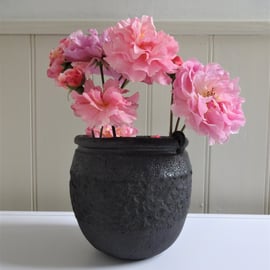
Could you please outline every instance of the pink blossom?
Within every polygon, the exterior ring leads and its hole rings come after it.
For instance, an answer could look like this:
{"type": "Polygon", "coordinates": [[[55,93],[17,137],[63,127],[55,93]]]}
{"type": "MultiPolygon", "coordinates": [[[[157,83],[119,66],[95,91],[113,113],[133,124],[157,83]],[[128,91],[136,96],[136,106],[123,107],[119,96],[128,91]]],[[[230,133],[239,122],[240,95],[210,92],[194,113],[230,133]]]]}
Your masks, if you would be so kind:
{"type": "Polygon", "coordinates": [[[59,75],[57,79],[60,86],[67,87],[73,89],[75,89],[81,86],[84,82],[84,74],[82,70],[78,67],[74,67],[66,70],[62,73],[59,75]]]}
{"type": "Polygon", "coordinates": [[[177,66],[181,66],[183,62],[182,58],[179,56],[177,56],[172,59],[173,63],[177,65],[177,66]]]}
{"type": "Polygon", "coordinates": [[[116,135],[120,137],[134,137],[138,134],[138,130],[136,128],[132,126],[123,125],[116,128],[116,135]]]}
{"type": "Polygon", "coordinates": [[[176,75],[173,92],[174,101],[172,106],[172,110],[175,115],[179,117],[185,117],[185,123],[199,133],[208,136],[210,144],[219,143],[223,143],[228,140],[230,134],[237,133],[241,126],[245,125],[245,118],[241,106],[244,101],[240,96],[240,88],[238,84],[238,79],[231,80],[228,72],[222,69],[221,65],[213,63],[204,66],[196,60],[190,60],[183,63],[176,75]]]}
{"type": "Polygon", "coordinates": [[[47,70],[47,76],[50,78],[54,78],[55,80],[64,69],[63,64],[65,59],[64,58],[63,50],[61,44],[59,44],[61,45],[51,51],[49,57],[50,60],[49,67],[47,70]]]}
{"type": "MultiPolygon", "coordinates": [[[[55,79],[57,83],[61,86],[66,86],[65,82],[63,83],[66,74],[62,74],[68,69],[75,67],[80,66],[80,70],[86,73],[93,74],[94,69],[98,75],[100,73],[99,66],[97,70],[96,68],[97,64],[103,61],[102,57],[104,53],[98,33],[95,29],[89,29],[87,35],[83,34],[83,32],[79,30],[69,35],[68,37],[61,40],[56,48],[50,52],[50,57],[49,55],[50,63],[47,72],[48,77],[55,79]]],[[[119,79],[120,75],[117,75],[110,70],[108,71],[109,68],[104,68],[104,74],[116,75],[119,79]]],[[[68,72],[69,75],[71,72],[68,72]]]]}
{"type": "Polygon", "coordinates": [[[138,18],[124,20],[120,21],[117,25],[106,30],[104,36],[103,48],[106,55],[105,60],[118,72],[122,74],[126,78],[132,81],[141,81],[150,84],[154,82],[162,84],[169,84],[171,80],[167,73],[172,73],[179,67],[173,61],[177,55],[178,49],[178,44],[173,37],[163,32],[164,31],[157,32],[153,23],[152,17],[146,16],[142,16],[141,20],[138,18]]]}
{"type": "Polygon", "coordinates": [[[76,31],[69,35],[69,37],[65,40],[64,53],[66,61],[72,62],[75,61],[85,62],[86,61],[93,61],[97,58],[99,59],[102,57],[103,51],[98,34],[97,30],[93,29],[88,29],[89,34],[85,34],[80,30],[76,31]]]}
{"type": "Polygon", "coordinates": [[[81,117],[87,124],[90,129],[97,128],[108,125],[120,126],[123,125],[131,125],[137,117],[136,113],[138,97],[138,93],[128,97],[123,96],[129,91],[119,88],[119,82],[110,78],[104,85],[104,91],[100,86],[95,86],[91,80],[87,80],[85,84],[85,88],[82,94],[72,91],[71,95],[74,100],[74,104],[70,107],[73,109],[75,115],[81,117]]]}
{"type": "MultiPolygon", "coordinates": [[[[137,135],[138,131],[135,127],[131,126],[124,125],[116,127],[116,137],[134,137],[137,135]]],[[[102,133],[102,137],[105,138],[109,138],[113,137],[112,127],[111,125],[107,125],[103,127],[102,133]]],[[[95,137],[100,137],[100,133],[101,129],[99,128],[95,128],[93,129],[89,127],[87,127],[86,131],[86,135],[91,136],[92,138],[93,132],[95,137]]]]}

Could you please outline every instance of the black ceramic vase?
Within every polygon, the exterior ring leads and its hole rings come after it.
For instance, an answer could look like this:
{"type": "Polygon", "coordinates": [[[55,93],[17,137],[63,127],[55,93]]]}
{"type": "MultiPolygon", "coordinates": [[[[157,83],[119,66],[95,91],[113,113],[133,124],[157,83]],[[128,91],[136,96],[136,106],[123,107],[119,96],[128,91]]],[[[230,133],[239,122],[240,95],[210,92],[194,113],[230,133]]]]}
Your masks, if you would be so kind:
{"type": "Polygon", "coordinates": [[[178,133],[171,137],[152,138],[148,137],[124,138],[92,138],[82,135],[76,137],[75,142],[78,146],[75,152],[71,168],[70,192],[73,209],[80,228],[84,235],[95,248],[115,257],[123,259],[136,260],[148,258],[158,254],[168,248],[177,238],[183,227],[189,206],[191,193],[191,166],[188,155],[185,149],[187,141],[183,133],[178,133]]]}

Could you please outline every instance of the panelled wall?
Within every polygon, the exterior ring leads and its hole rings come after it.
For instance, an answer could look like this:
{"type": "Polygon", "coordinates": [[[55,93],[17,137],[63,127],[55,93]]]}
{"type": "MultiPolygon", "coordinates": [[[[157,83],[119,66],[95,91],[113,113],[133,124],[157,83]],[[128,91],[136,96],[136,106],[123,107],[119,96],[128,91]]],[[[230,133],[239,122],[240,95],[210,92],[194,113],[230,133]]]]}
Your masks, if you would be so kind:
{"type": "MultiPolygon", "coordinates": [[[[56,46],[60,38],[72,31],[79,29],[96,28],[100,29],[111,24],[107,22],[45,22],[7,22],[0,24],[0,210],[71,210],[68,185],[69,179],[69,170],[75,146],[73,142],[74,135],[84,133],[84,124],[73,116],[67,94],[63,89],[55,86],[54,82],[46,77],[49,51],[56,46]]],[[[156,27],[174,34],[180,45],[180,55],[185,59],[195,57],[205,63],[211,61],[219,62],[224,68],[230,71],[232,77],[240,77],[241,93],[245,98],[244,110],[248,121],[238,135],[233,135],[228,143],[209,147],[206,139],[195,134],[188,129],[186,133],[189,139],[188,149],[193,167],[193,184],[191,212],[246,213],[270,213],[270,66],[270,36],[269,23],[201,23],[159,22],[156,27]]],[[[169,88],[156,85],[132,84],[131,89],[140,91],[140,104],[138,120],[136,124],[142,134],[153,134],[168,135],[170,93],[169,88]]]]}

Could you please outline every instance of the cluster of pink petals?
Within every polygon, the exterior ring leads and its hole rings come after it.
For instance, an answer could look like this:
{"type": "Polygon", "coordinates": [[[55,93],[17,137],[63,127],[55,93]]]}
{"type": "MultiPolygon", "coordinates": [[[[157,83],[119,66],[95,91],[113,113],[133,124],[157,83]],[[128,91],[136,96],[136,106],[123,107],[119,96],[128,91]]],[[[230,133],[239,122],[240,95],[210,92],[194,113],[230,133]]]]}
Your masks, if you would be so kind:
{"type": "Polygon", "coordinates": [[[75,89],[79,87],[84,83],[84,79],[85,79],[83,70],[78,66],[78,67],[71,68],[66,70],[62,73],[60,73],[57,80],[59,85],[59,86],[66,87],[73,89],[75,89]]]}
{"type": "MultiPolygon", "coordinates": [[[[100,128],[95,128],[93,129],[88,127],[86,130],[86,135],[93,137],[93,133],[94,135],[94,137],[98,138],[99,137],[106,138],[110,138],[114,137],[114,136],[111,125],[105,125],[107,126],[103,126],[102,133],[100,128]]],[[[124,125],[116,127],[115,131],[116,133],[116,137],[134,137],[137,135],[138,131],[135,127],[131,126],[124,125]]]]}
{"type": "MultiPolygon", "coordinates": [[[[78,87],[82,86],[78,84],[81,76],[81,82],[84,82],[84,77],[88,74],[92,74],[95,72],[100,74],[100,70],[96,66],[99,61],[101,61],[103,54],[103,49],[101,43],[101,39],[95,29],[89,29],[87,34],[83,34],[83,32],[79,30],[69,35],[68,37],[61,40],[60,41],[57,47],[50,52],[50,63],[47,72],[48,77],[54,78],[58,85],[67,88],[71,84],[71,88],[76,87],[73,85],[78,85],[78,87]],[[72,80],[71,76],[74,76],[74,79],[72,80]],[[84,74],[80,74],[83,72],[84,74]]],[[[111,75],[120,77],[107,68],[104,71],[111,75]]]]}
{"type": "Polygon", "coordinates": [[[138,106],[138,93],[135,94],[129,97],[124,96],[128,91],[120,88],[118,81],[111,79],[107,80],[104,85],[103,90],[100,86],[95,86],[93,82],[90,79],[85,82],[84,91],[81,95],[75,91],[72,91],[71,96],[74,100],[74,102],[71,107],[75,115],[81,117],[83,121],[85,121],[89,129],[101,128],[103,126],[112,125],[116,127],[126,125],[131,126],[136,118],[136,110],[138,106]]]}
{"type": "Polygon", "coordinates": [[[103,51],[100,39],[97,30],[93,29],[89,29],[88,34],[84,34],[81,30],[76,31],[69,35],[69,36],[66,40],[65,38],[63,49],[66,61],[73,62],[79,61],[82,62],[89,62],[96,58],[100,59],[103,55],[103,51]]]}
{"type": "Polygon", "coordinates": [[[132,19],[122,20],[114,27],[109,28],[104,34],[104,41],[103,48],[106,56],[105,59],[115,70],[131,81],[142,82],[149,84],[156,82],[164,85],[169,84],[171,80],[167,73],[174,73],[178,66],[173,60],[176,59],[178,51],[178,44],[173,37],[161,31],[157,32],[153,23],[152,17],[143,15],[141,19],[136,17],[132,19]]]}
{"type": "Polygon", "coordinates": [[[227,141],[230,135],[238,132],[240,128],[245,125],[245,118],[241,106],[244,101],[239,95],[240,91],[238,83],[238,79],[231,80],[228,72],[224,71],[220,65],[212,63],[204,66],[196,60],[190,60],[183,63],[181,67],[178,71],[173,86],[173,95],[174,101],[172,106],[172,110],[175,115],[179,117],[185,117],[185,123],[199,133],[208,136],[210,145],[217,143],[223,143],[227,141]]]}
{"type": "Polygon", "coordinates": [[[140,82],[151,84],[155,82],[164,85],[173,83],[173,103],[171,109],[175,116],[185,118],[185,124],[193,129],[198,133],[208,136],[210,144],[222,143],[228,140],[230,134],[237,133],[246,122],[242,108],[243,99],[239,96],[240,90],[237,79],[231,80],[229,74],[220,65],[212,63],[205,66],[196,60],[189,60],[184,63],[178,53],[179,48],[176,39],[162,31],[156,31],[152,17],[146,16],[119,21],[116,25],[105,30],[100,36],[96,29],[89,29],[87,35],[79,30],[62,39],[56,48],[50,52],[50,62],[47,72],[48,77],[53,78],[58,85],[71,90],[71,96],[75,102],[71,106],[75,115],[81,118],[87,125],[86,133],[90,136],[99,137],[102,129],[102,137],[111,137],[115,135],[112,130],[113,125],[117,136],[129,137],[137,135],[137,130],[133,126],[136,116],[136,112],[138,105],[138,93],[128,97],[125,95],[129,92],[121,88],[129,81],[140,82]],[[102,86],[95,86],[91,79],[93,74],[101,75],[102,86]]]}
{"type": "Polygon", "coordinates": [[[57,79],[60,73],[64,70],[64,66],[63,65],[65,61],[64,52],[62,46],[62,41],[60,41],[59,46],[54,49],[51,51],[49,57],[50,61],[49,66],[47,70],[47,76],[50,78],[57,79]]]}

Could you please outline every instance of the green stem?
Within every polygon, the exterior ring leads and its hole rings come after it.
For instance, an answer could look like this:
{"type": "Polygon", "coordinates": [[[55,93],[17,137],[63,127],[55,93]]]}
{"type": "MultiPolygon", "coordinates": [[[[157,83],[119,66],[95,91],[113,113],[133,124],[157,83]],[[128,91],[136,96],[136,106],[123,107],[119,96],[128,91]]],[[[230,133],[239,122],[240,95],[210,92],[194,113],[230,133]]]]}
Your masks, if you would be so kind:
{"type": "Polygon", "coordinates": [[[181,132],[183,132],[186,126],[185,124],[184,124],[181,130],[181,132]]]}
{"type": "Polygon", "coordinates": [[[174,131],[175,133],[178,129],[180,121],[180,117],[178,117],[175,125],[175,129],[174,131]]]}
{"type": "Polygon", "coordinates": [[[116,138],[116,131],[115,126],[112,126],[113,137],[116,138]]]}
{"type": "MultiPolygon", "coordinates": [[[[170,120],[169,131],[169,135],[172,136],[172,132],[173,120],[173,116],[171,108],[170,111],[170,120]]],[[[171,106],[173,102],[173,94],[171,94],[171,104],[170,102],[171,106]]]]}
{"type": "Polygon", "coordinates": [[[100,134],[99,137],[102,138],[103,130],[103,125],[100,130],[100,134]]]}
{"type": "Polygon", "coordinates": [[[103,64],[101,63],[99,63],[101,77],[102,83],[103,86],[105,82],[103,68],[103,64]]]}
{"type": "Polygon", "coordinates": [[[123,89],[128,83],[129,82],[128,79],[125,79],[120,88],[123,89]]]}

